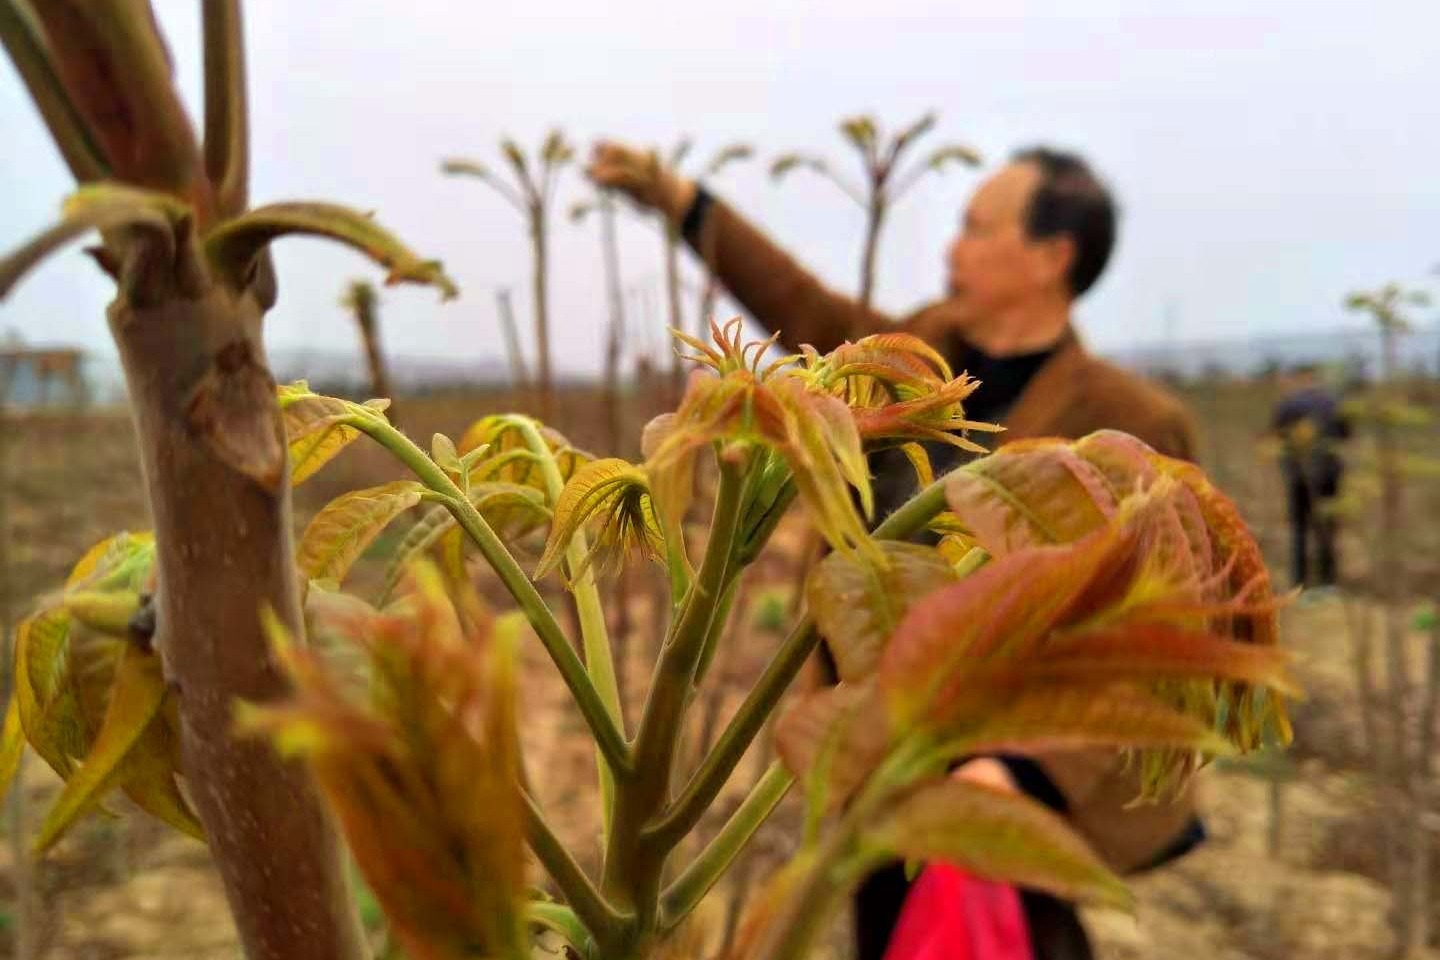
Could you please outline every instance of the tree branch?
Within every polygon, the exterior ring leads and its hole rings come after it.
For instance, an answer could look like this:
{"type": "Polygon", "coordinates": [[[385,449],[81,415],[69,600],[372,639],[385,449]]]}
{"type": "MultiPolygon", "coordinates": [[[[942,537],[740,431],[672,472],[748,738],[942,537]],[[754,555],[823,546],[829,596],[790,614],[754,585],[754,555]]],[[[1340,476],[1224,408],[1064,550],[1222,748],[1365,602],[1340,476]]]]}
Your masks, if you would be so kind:
{"type": "Polygon", "coordinates": [[[70,171],[77,181],[84,183],[104,179],[109,176],[108,164],[89,127],[76,108],[55,70],[37,27],[17,6],[17,0],[0,0],[0,39],[70,171]]]}
{"type": "Polygon", "coordinates": [[[205,123],[204,144],[205,169],[215,195],[218,212],[223,218],[243,211],[248,201],[248,166],[249,142],[247,93],[243,25],[239,0],[204,0],[202,11],[203,19],[205,123]]]}
{"type": "Polygon", "coordinates": [[[34,7],[52,53],[51,60],[78,113],[83,116],[117,177],[128,183],[164,190],[189,199],[202,209],[208,204],[199,149],[190,122],[172,80],[170,61],[148,0],[49,0],[34,7]]]}

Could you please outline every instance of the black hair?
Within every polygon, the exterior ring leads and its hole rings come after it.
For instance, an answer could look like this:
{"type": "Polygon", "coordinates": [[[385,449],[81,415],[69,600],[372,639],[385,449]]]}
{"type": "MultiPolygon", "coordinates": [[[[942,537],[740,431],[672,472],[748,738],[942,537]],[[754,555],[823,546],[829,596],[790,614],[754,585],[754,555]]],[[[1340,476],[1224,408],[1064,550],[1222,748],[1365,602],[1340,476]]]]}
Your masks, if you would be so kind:
{"type": "Polygon", "coordinates": [[[1025,223],[1028,237],[1038,239],[1068,235],[1074,243],[1075,255],[1067,278],[1072,294],[1078,297],[1090,289],[1102,274],[1115,244],[1118,217],[1116,205],[1108,188],[1079,155],[1044,147],[1032,147],[1015,152],[1013,162],[1033,164],[1040,169],[1041,179],[1030,200],[1025,223]]]}

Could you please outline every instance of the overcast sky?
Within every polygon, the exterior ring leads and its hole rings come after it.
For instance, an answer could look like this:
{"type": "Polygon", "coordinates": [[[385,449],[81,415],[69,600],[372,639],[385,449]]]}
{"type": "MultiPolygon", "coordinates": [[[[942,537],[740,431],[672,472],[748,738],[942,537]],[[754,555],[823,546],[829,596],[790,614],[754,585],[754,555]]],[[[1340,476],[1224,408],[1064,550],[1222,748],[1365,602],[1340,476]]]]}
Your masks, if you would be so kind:
{"type": "MultiPolygon", "coordinates": [[[[1120,248],[1110,271],[1078,312],[1090,342],[1106,350],[1163,339],[1202,340],[1357,324],[1337,306],[1345,291],[1393,279],[1421,280],[1440,257],[1440,7],[1434,0],[936,0],[773,0],[483,3],[431,0],[251,1],[248,5],[255,201],[324,197],[372,210],[421,252],[443,259],[464,290],[461,300],[442,306],[428,289],[400,288],[385,292],[383,320],[390,349],[412,356],[498,357],[502,352],[491,297],[496,284],[526,285],[529,255],[517,216],[479,183],[441,178],[437,160],[456,153],[492,160],[502,134],[532,145],[555,123],[585,147],[598,134],[663,145],[689,133],[701,154],[737,137],[754,142],[764,158],[798,147],[848,158],[834,130],[837,117],[864,110],[897,124],[934,108],[942,119],[932,141],[963,140],[993,159],[1039,140],[1081,150],[1112,183],[1124,205],[1120,248]]],[[[854,289],[861,213],[826,183],[799,175],[776,187],[755,163],[714,185],[832,284],[854,289]]],[[[0,249],[12,247],[51,220],[71,183],[7,60],[0,73],[0,249]]],[[[937,294],[942,284],[941,254],[976,175],[954,173],[925,181],[899,208],[882,241],[878,303],[901,312],[937,294]]],[[[350,252],[315,241],[287,241],[277,248],[282,300],[268,321],[271,346],[353,348],[353,332],[336,299],[346,280],[378,273],[350,252]]],[[[0,309],[0,324],[35,342],[80,342],[109,352],[102,315],[110,285],[76,248],[37,270],[0,309]]],[[[595,232],[561,220],[555,227],[552,315],[557,366],[576,371],[598,364],[605,305],[595,232]]],[[[198,117],[200,56],[198,2],[156,0],[187,99],[198,117]]],[[[661,245],[652,224],[628,215],[622,227],[622,269],[634,284],[657,283],[661,245]]],[[[585,195],[574,171],[560,190],[564,206],[585,195]]]]}

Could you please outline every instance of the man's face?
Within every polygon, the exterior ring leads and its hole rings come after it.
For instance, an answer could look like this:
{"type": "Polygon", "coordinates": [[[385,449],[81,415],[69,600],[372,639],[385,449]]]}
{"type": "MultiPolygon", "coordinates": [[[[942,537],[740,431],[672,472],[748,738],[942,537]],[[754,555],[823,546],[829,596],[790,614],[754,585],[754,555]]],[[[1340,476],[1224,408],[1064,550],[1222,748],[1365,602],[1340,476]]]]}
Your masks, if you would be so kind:
{"type": "Polygon", "coordinates": [[[1053,290],[1057,283],[1064,285],[1073,243],[1067,238],[1033,240],[1027,236],[1025,221],[1030,199],[1040,180],[1040,172],[1034,164],[1021,162],[1005,166],[979,186],[966,209],[959,232],[947,251],[948,291],[953,302],[960,307],[967,322],[1001,316],[1017,304],[1053,290]]]}

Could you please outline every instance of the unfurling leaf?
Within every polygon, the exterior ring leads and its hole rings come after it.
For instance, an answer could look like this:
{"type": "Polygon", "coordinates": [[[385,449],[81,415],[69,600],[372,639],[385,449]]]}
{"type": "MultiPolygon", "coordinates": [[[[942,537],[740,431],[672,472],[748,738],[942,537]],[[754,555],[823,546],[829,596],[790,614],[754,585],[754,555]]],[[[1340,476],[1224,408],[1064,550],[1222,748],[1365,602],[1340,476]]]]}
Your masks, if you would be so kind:
{"type": "Polygon", "coordinates": [[[332,624],[320,623],[318,630],[352,642],[369,659],[370,683],[350,684],[312,650],[299,647],[271,622],[276,654],[296,690],[291,702],[243,706],[237,719],[242,730],[268,736],[282,752],[305,760],[341,827],[362,873],[387,914],[393,933],[408,955],[419,960],[447,960],[458,956],[515,957],[524,956],[525,829],[517,735],[513,623],[462,618],[447,598],[438,572],[423,564],[413,568],[414,585],[396,614],[384,614],[349,605],[332,624]]]}
{"type": "Polygon", "coordinates": [[[272,241],[282,236],[299,234],[329,238],[352,247],[387,269],[386,284],[415,283],[436,286],[444,299],[453,299],[459,291],[445,274],[439,261],[421,259],[366,214],[338,205],[322,203],[291,202],[272,204],[257,208],[221,224],[205,237],[205,248],[211,263],[243,287],[259,253],[272,241]]]}
{"type": "Polygon", "coordinates": [[[442,433],[437,432],[432,436],[431,455],[436,464],[453,477],[459,477],[464,471],[458,454],[452,441],[442,433]]]}
{"type": "Polygon", "coordinates": [[[297,563],[308,579],[342,581],[352,565],[380,532],[402,513],[419,503],[424,487],[418,481],[400,480],[345,494],[325,506],[307,526],[297,551],[297,563]]]}
{"type": "Polygon", "coordinates": [[[159,658],[132,645],[127,646],[120,658],[110,690],[108,707],[93,746],[79,767],[67,781],[58,799],[48,812],[35,845],[37,850],[42,852],[52,846],[79,817],[98,803],[105,792],[122,782],[125,761],[159,713],[166,689],[159,658]]]}
{"type": "Polygon", "coordinates": [[[15,639],[15,686],[0,754],[0,774],[18,760],[15,730],[67,782],[43,826],[37,847],[42,850],[53,844],[78,817],[98,805],[113,788],[123,790],[143,810],[185,833],[203,840],[203,832],[178,783],[178,714],[175,700],[167,695],[159,659],[133,632],[142,609],[141,596],[155,590],[155,544],[149,533],[113,535],[87,551],[70,572],[63,592],[18,626],[15,639]]]}
{"type": "MultiPolygon", "coordinates": [[[[550,534],[534,575],[535,579],[541,578],[558,566],[576,533],[589,521],[596,520],[599,526],[596,542],[583,563],[587,567],[598,557],[621,557],[632,548],[653,559],[663,557],[665,545],[651,497],[648,479],[644,470],[621,459],[609,458],[589,462],[569,480],[557,501],[550,534]]],[[[580,574],[583,567],[569,572],[572,579],[580,574]]]]}
{"type": "Polygon", "coordinates": [[[887,812],[882,821],[866,832],[866,842],[891,855],[911,859],[944,861],[986,878],[1050,892],[1067,900],[1088,902],[1129,909],[1133,900],[1128,890],[1062,818],[1039,803],[1021,795],[952,778],[923,787],[887,812]]]}
{"type": "Polygon", "coordinates": [[[862,115],[843,120],[840,125],[841,132],[852,144],[863,151],[869,152],[874,149],[878,136],[878,130],[875,120],[869,116],[862,115]]]}
{"type": "Polygon", "coordinates": [[[353,424],[358,417],[383,418],[389,400],[372,400],[362,404],[313,393],[304,380],[278,388],[278,397],[289,454],[292,485],[299,485],[320,469],[361,434],[353,424]]]}
{"type": "Polygon", "coordinates": [[[834,553],[824,559],[810,574],[805,588],[808,607],[837,664],[840,679],[855,683],[873,672],[886,643],[914,602],[957,579],[951,566],[939,552],[928,546],[895,542],[882,542],[883,564],[861,556],[834,553]]]}
{"type": "Polygon", "coordinates": [[[980,166],[983,160],[980,154],[974,149],[964,145],[954,144],[939,148],[930,154],[926,162],[931,169],[938,171],[949,165],[957,163],[971,168],[980,166]]]}

